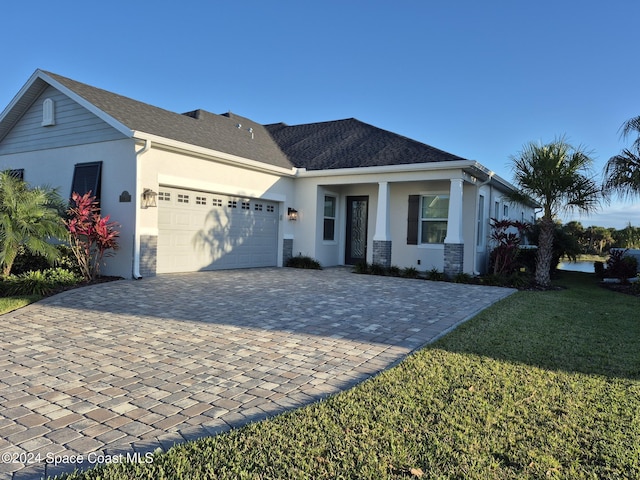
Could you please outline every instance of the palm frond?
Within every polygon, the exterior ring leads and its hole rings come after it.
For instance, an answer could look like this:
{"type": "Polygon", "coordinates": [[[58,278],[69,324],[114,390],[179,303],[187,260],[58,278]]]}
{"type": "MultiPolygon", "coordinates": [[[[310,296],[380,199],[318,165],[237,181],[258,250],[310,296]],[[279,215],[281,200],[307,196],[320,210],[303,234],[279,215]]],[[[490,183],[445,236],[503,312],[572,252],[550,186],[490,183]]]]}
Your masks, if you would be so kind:
{"type": "Polygon", "coordinates": [[[632,198],[636,196],[640,196],[640,155],[628,149],[625,149],[618,155],[611,157],[605,166],[603,173],[605,179],[603,183],[603,188],[608,195],[615,193],[624,198],[632,198]]]}
{"type": "Polygon", "coordinates": [[[585,212],[595,211],[599,206],[601,198],[601,189],[595,180],[591,169],[593,164],[591,154],[582,147],[575,148],[563,137],[558,137],[553,142],[546,144],[532,142],[524,146],[520,153],[511,157],[514,182],[520,191],[518,195],[510,196],[515,199],[520,195],[532,198],[543,208],[543,216],[551,218],[566,210],[579,210],[585,212]]]}
{"type": "Polygon", "coordinates": [[[23,180],[13,177],[6,171],[0,173],[0,263],[5,274],[10,272],[11,267],[20,246],[35,253],[41,254],[51,259],[57,255],[57,250],[46,241],[51,238],[60,239],[66,238],[66,230],[58,211],[55,206],[58,201],[56,191],[40,187],[31,189],[23,180]]]}
{"type": "Polygon", "coordinates": [[[637,116],[630,119],[624,123],[620,129],[621,134],[622,138],[626,139],[630,135],[634,133],[637,134],[637,138],[633,141],[633,147],[636,151],[640,152],[640,116],[637,116]]]}

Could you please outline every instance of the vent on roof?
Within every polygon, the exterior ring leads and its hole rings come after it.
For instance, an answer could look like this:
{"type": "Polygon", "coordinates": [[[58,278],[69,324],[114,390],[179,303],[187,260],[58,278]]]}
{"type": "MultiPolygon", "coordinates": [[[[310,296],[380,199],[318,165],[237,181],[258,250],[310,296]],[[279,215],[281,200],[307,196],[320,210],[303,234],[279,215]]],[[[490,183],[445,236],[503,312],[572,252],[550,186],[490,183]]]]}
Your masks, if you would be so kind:
{"type": "Polygon", "coordinates": [[[50,98],[48,98],[43,101],[43,109],[42,126],[55,126],[55,106],[54,101],[50,98]]]}
{"type": "Polygon", "coordinates": [[[199,109],[192,111],[183,113],[182,115],[190,117],[195,119],[199,119],[201,110],[199,109]]]}

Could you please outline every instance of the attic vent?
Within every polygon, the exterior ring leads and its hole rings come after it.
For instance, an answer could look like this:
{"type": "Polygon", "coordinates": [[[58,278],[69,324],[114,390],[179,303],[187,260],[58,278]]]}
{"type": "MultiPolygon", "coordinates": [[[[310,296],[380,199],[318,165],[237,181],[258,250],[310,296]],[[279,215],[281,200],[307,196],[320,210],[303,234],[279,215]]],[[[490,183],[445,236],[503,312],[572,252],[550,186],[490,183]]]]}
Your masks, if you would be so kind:
{"type": "Polygon", "coordinates": [[[55,126],[55,106],[54,101],[50,98],[48,98],[43,101],[43,111],[42,126],[55,126]]]}

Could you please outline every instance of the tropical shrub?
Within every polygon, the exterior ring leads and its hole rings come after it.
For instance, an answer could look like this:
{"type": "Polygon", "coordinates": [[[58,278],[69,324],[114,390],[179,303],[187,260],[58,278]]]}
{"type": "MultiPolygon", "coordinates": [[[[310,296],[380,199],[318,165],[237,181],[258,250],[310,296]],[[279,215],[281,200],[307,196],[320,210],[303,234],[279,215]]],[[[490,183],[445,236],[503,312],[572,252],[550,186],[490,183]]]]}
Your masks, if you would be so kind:
{"type": "Polygon", "coordinates": [[[442,281],[445,279],[444,274],[445,273],[441,272],[436,268],[432,268],[432,269],[427,271],[426,274],[426,278],[427,280],[436,281],[442,281]]]}
{"type": "Polygon", "coordinates": [[[412,267],[407,267],[402,270],[402,276],[406,278],[417,278],[418,276],[418,272],[416,268],[412,267]]]}
{"type": "Polygon", "coordinates": [[[76,258],[83,278],[87,281],[92,281],[98,276],[104,257],[109,256],[118,248],[117,239],[120,233],[116,230],[117,224],[110,221],[110,216],[101,217],[99,206],[91,192],[81,195],[75,192],[72,194],[71,205],[67,212],[69,218],[65,222],[70,235],[70,247],[76,258]]]}
{"type": "Polygon", "coordinates": [[[362,261],[360,262],[359,262],[354,265],[354,269],[355,273],[361,274],[365,274],[369,273],[369,266],[367,262],[366,261],[362,261]]]}
{"type": "Polygon", "coordinates": [[[308,256],[304,256],[300,254],[300,255],[293,257],[289,258],[286,263],[287,268],[288,267],[306,269],[322,269],[321,264],[316,260],[308,256]]]}
{"type": "Polygon", "coordinates": [[[455,283],[460,283],[467,284],[472,283],[473,278],[470,274],[463,272],[456,274],[453,279],[454,284],[455,283]]]}
{"type": "Polygon", "coordinates": [[[625,255],[627,250],[619,249],[611,249],[609,257],[607,261],[607,267],[605,271],[605,276],[611,278],[616,278],[625,283],[631,278],[636,277],[638,264],[635,257],[625,255]]]}
{"type": "Polygon", "coordinates": [[[0,285],[0,291],[3,296],[10,296],[33,295],[45,296],[59,289],[77,284],[83,279],[74,272],[61,268],[51,268],[51,269],[31,271],[23,273],[19,275],[11,275],[4,278],[0,285]]]}
{"type": "Polygon", "coordinates": [[[402,271],[401,271],[400,267],[391,265],[387,270],[387,272],[389,276],[398,277],[402,275],[402,271]]]}
{"type": "Polygon", "coordinates": [[[369,267],[369,273],[373,275],[385,275],[385,267],[380,264],[376,263],[372,263],[369,267]]]}
{"type": "Polygon", "coordinates": [[[522,236],[526,233],[529,228],[527,224],[518,221],[508,220],[499,220],[491,218],[492,228],[491,239],[496,246],[491,253],[491,272],[498,275],[510,275],[521,267],[517,260],[522,236]]]}
{"type": "Polygon", "coordinates": [[[0,172],[0,264],[2,268],[2,276],[11,275],[13,264],[21,249],[41,256],[50,261],[55,260],[59,253],[55,246],[48,240],[66,238],[66,232],[59,213],[60,197],[55,190],[45,187],[30,188],[24,181],[14,176],[8,171],[0,172]]]}
{"type": "Polygon", "coordinates": [[[79,275],[81,274],[77,260],[71,249],[68,245],[59,244],[55,246],[58,251],[58,255],[56,259],[52,261],[41,255],[33,253],[21,246],[13,264],[12,273],[17,275],[31,271],[44,270],[55,267],[59,267],[73,272],[79,275]]]}

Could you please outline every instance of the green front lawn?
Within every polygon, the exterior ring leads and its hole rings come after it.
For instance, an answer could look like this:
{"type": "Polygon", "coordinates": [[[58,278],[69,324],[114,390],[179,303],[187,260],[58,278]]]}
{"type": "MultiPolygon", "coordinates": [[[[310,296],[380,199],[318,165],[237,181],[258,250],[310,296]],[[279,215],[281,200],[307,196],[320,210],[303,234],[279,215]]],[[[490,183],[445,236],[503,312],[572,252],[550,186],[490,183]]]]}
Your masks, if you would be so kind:
{"type": "Polygon", "coordinates": [[[565,272],[557,283],[568,288],[555,291],[521,291],[488,309],[436,343],[416,353],[396,367],[348,391],[307,407],[215,437],[181,445],[155,457],[153,463],[112,465],[68,478],[108,479],[307,478],[333,479],[426,478],[502,479],[513,478],[640,478],[640,299],[598,288],[593,275],[565,272]]]}
{"type": "Polygon", "coordinates": [[[0,315],[18,309],[36,301],[37,301],[43,297],[36,295],[30,295],[26,296],[0,297],[0,315]]]}

